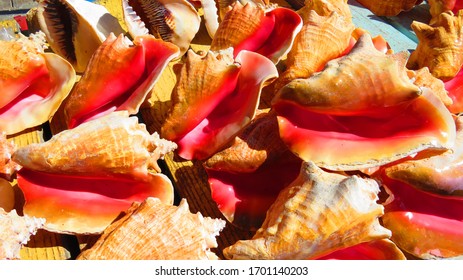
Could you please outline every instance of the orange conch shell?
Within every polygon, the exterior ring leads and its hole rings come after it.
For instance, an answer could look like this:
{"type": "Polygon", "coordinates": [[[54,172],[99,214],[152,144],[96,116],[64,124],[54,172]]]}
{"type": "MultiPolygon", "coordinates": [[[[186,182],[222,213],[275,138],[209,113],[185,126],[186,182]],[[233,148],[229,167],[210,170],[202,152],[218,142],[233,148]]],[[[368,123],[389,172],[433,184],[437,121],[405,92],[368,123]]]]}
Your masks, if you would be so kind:
{"type": "Polygon", "coordinates": [[[409,77],[413,82],[416,86],[429,88],[444,104],[448,109],[453,103],[452,99],[449,96],[444,84],[441,80],[437,78],[432,75],[427,67],[424,67],[417,70],[411,70],[407,71],[409,77]]]}
{"type": "Polygon", "coordinates": [[[293,45],[287,56],[286,64],[287,68],[280,76],[277,81],[275,87],[276,91],[292,80],[298,78],[307,78],[316,72],[321,70],[329,60],[339,57],[347,48],[351,38],[351,34],[355,27],[349,20],[335,12],[332,13],[328,16],[320,16],[315,10],[310,10],[302,15],[303,23],[303,27],[296,37],[293,45]]]}
{"type": "Polygon", "coordinates": [[[415,6],[421,3],[424,0],[383,0],[379,1],[365,0],[356,0],[365,7],[378,16],[397,16],[400,12],[405,11],[411,10],[415,6]]]}
{"type": "Polygon", "coordinates": [[[457,1],[458,0],[428,0],[429,8],[430,13],[432,18],[430,22],[431,24],[438,18],[441,13],[453,10],[457,1]]]}
{"type": "Polygon", "coordinates": [[[371,179],[363,179],[357,176],[346,176],[334,173],[327,173],[311,162],[303,163],[299,177],[290,185],[281,191],[279,195],[268,211],[267,216],[262,226],[256,233],[251,240],[242,240],[227,248],[223,252],[225,257],[229,259],[307,259],[317,258],[339,249],[374,240],[390,237],[390,231],[381,226],[378,219],[383,213],[383,207],[377,203],[379,188],[377,182],[371,179]]]}
{"type": "Polygon", "coordinates": [[[43,227],[45,219],[32,217],[26,215],[24,216],[19,216],[14,209],[7,213],[1,207],[0,210],[0,260],[11,259],[20,259],[20,248],[27,243],[32,235],[36,234],[37,230],[43,227]]]}
{"type": "Polygon", "coordinates": [[[406,67],[410,69],[416,69],[424,67],[428,67],[430,71],[435,77],[445,81],[450,79],[456,76],[460,70],[463,64],[463,10],[454,15],[451,11],[440,14],[435,23],[430,25],[416,21],[413,22],[411,26],[417,36],[419,41],[416,50],[412,52],[406,67]]]}
{"type": "Polygon", "coordinates": [[[195,8],[187,0],[122,0],[122,6],[124,15],[124,19],[129,31],[130,35],[134,38],[141,35],[152,34],[157,38],[174,44],[179,47],[182,56],[189,48],[191,42],[200,28],[200,18],[195,8]]]}
{"type": "Polygon", "coordinates": [[[110,225],[94,245],[80,254],[77,259],[84,260],[139,260],[143,259],[148,260],[180,260],[217,259],[217,256],[209,250],[218,246],[215,238],[225,226],[225,221],[202,216],[199,212],[195,214],[190,213],[187,201],[183,199],[178,206],[166,205],[154,198],[148,198],[144,201],[133,205],[122,218],[110,225]]]}
{"type": "Polygon", "coordinates": [[[8,135],[14,134],[29,128],[37,126],[49,120],[59,108],[62,102],[66,98],[75,82],[76,78],[75,71],[69,63],[58,55],[51,53],[45,53],[43,47],[45,38],[39,33],[12,41],[0,41],[0,86],[3,92],[0,98],[0,131],[4,131],[8,135]]]}
{"type": "Polygon", "coordinates": [[[52,50],[57,54],[63,57],[71,63],[77,72],[83,72],[92,55],[111,32],[117,35],[124,33],[124,31],[120,25],[117,18],[111,15],[107,9],[101,5],[83,0],[40,0],[37,12],[37,17],[40,28],[45,34],[52,50]]]}
{"type": "Polygon", "coordinates": [[[113,111],[126,110],[131,114],[136,114],[168,63],[180,53],[175,45],[155,38],[151,35],[138,36],[132,42],[122,34],[116,37],[112,32],[99,48],[94,53],[81,79],[71,92],[64,106],[65,120],[70,128],[88,120],[99,117],[113,111]]]}
{"type": "Polygon", "coordinates": [[[391,178],[401,181],[420,189],[431,192],[443,195],[463,196],[463,117],[459,116],[456,121],[457,131],[456,142],[452,149],[442,154],[418,160],[413,159],[390,166],[385,169],[386,175],[391,178]]]}
{"type": "Polygon", "coordinates": [[[351,22],[352,14],[347,0],[305,0],[304,5],[298,12],[302,17],[311,10],[314,10],[318,14],[322,16],[328,16],[332,13],[335,12],[338,14],[343,16],[347,21],[351,22]]]}
{"type": "Polygon", "coordinates": [[[370,36],[365,34],[360,39],[349,54],[339,59],[330,61],[322,72],[317,73],[306,79],[295,79],[281,89],[272,101],[272,107],[277,111],[281,137],[291,150],[305,161],[314,161],[317,165],[334,170],[353,170],[377,166],[394,161],[422,150],[429,148],[447,149],[453,145],[455,138],[455,124],[450,113],[441,101],[428,88],[419,88],[410,81],[404,66],[407,55],[402,53],[388,55],[375,49],[370,36]]]}
{"type": "Polygon", "coordinates": [[[63,131],[53,136],[49,141],[20,148],[14,153],[12,158],[23,166],[17,174],[19,187],[23,192],[25,201],[24,214],[46,218],[45,228],[53,232],[86,234],[101,233],[121,212],[126,210],[135,201],[142,201],[148,197],[157,197],[165,204],[172,204],[174,196],[172,182],[164,174],[153,172],[150,167],[158,168],[156,161],[159,157],[175,148],[175,144],[160,140],[156,134],[149,135],[144,124],[138,124],[137,117],[129,117],[127,111],[120,111],[80,125],[75,128],[63,131]]]}

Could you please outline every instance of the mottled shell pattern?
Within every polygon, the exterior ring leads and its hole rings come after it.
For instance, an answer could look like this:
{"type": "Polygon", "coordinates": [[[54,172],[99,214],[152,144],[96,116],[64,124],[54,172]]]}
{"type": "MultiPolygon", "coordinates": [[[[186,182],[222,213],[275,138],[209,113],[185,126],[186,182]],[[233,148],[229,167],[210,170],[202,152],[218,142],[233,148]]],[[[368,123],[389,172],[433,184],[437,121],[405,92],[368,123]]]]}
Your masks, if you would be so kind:
{"type": "Polygon", "coordinates": [[[191,42],[200,28],[200,18],[195,8],[187,0],[122,0],[122,6],[125,22],[128,28],[128,31],[133,38],[141,35],[152,34],[157,38],[174,44],[180,48],[180,55],[184,55],[189,48],[191,42]]]}
{"type": "Polygon", "coordinates": [[[218,246],[215,238],[225,226],[225,221],[202,216],[201,213],[191,214],[187,201],[183,199],[178,206],[166,205],[157,199],[151,197],[140,203],[134,203],[124,216],[109,226],[95,244],[90,248],[84,251],[78,256],[77,260],[180,260],[201,260],[218,258],[210,249],[218,246]]]}
{"type": "Polygon", "coordinates": [[[418,21],[414,21],[411,26],[416,34],[419,41],[415,51],[413,51],[407,63],[407,68],[412,69],[418,69],[424,67],[428,67],[432,75],[444,81],[449,80],[456,76],[460,70],[463,64],[463,9],[456,14],[450,11],[440,14],[436,21],[432,26],[418,21]]]}
{"type": "Polygon", "coordinates": [[[351,34],[355,27],[349,19],[335,12],[327,16],[321,16],[314,10],[306,10],[302,14],[299,10],[303,20],[303,27],[296,37],[293,45],[287,56],[286,65],[286,70],[281,74],[276,83],[275,88],[275,92],[292,80],[298,78],[307,78],[324,67],[327,62],[340,56],[347,48],[351,39],[351,34]]]}
{"type": "Polygon", "coordinates": [[[37,230],[42,228],[42,227],[46,219],[32,217],[25,215],[20,217],[15,210],[7,212],[0,208],[0,260],[20,259],[20,250],[29,240],[31,236],[36,234],[37,230]]]}
{"type": "Polygon", "coordinates": [[[40,32],[29,37],[23,37],[10,41],[0,40],[0,85],[2,92],[0,99],[0,130],[9,135],[17,133],[29,128],[37,126],[51,119],[71,90],[76,80],[76,74],[71,64],[56,54],[44,52],[44,45],[45,39],[40,32]]]}
{"type": "Polygon", "coordinates": [[[379,1],[363,0],[356,0],[365,7],[378,16],[395,16],[402,12],[402,11],[406,11],[410,10],[415,6],[421,3],[424,0],[383,0],[379,1]]]}
{"type": "Polygon", "coordinates": [[[76,71],[80,73],[84,71],[91,57],[97,48],[105,39],[112,32],[118,35],[124,32],[116,17],[112,16],[104,6],[83,0],[40,0],[37,12],[37,17],[40,28],[46,35],[48,43],[53,51],[67,60],[71,63],[76,71]]]}
{"type": "Polygon", "coordinates": [[[320,257],[334,251],[361,243],[390,237],[391,232],[381,226],[378,218],[383,214],[384,208],[377,203],[379,187],[376,181],[355,176],[347,176],[323,171],[310,161],[302,165],[299,177],[281,192],[269,210],[262,226],[256,233],[251,240],[242,240],[227,248],[223,252],[226,258],[231,259],[311,259],[320,257]]]}
{"type": "Polygon", "coordinates": [[[116,37],[112,32],[94,53],[82,77],[71,92],[64,105],[64,117],[68,127],[72,128],[81,123],[101,116],[113,111],[126,110],[131,114],[138,113],[139,108],[150,93],[154,85],[169,62],[178,56],[179,52],[178,47],[171,43],[165,42],[150,35],[137,36],[132,42],[121,33],[116,37]]]}

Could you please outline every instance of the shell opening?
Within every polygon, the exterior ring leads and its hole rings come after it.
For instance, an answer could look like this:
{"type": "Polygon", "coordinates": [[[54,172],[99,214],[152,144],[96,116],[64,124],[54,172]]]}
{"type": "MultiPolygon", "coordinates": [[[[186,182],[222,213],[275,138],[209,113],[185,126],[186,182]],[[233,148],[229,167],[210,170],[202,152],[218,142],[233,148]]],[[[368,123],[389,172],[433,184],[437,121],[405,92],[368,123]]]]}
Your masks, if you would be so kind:
{"type": "Polygon", "coordinates": [[[174,22],[169,20],[172,16],[170,11],[159,1],[137,0],[128,0],[128,10],[132,9],[135,14],[139,16],[140,19],[144,24],[151,34],[152,34],[156,37],[168,42],[172,41],[172,29],[170,25],[174,22]]]}

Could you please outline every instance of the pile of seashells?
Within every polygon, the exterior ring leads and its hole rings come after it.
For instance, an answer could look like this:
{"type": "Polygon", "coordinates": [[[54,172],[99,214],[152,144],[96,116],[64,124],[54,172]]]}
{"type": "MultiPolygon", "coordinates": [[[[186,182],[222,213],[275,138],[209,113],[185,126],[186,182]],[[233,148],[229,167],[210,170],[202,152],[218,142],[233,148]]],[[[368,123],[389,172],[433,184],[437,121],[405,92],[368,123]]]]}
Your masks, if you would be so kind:
{"type": "MultiPolygon", "coordinates": [[[[186,199],[174,206],[174,185],[157,164],[165,155],[172,153],[186,160],[199,161],[206,172],[213,200],[231,225],[255,231],[252,239],[239,241],[220,252],[226,259],[356,259],[459,258],[463,255],[463,118],[459,116],[463,108],[463,6],[455,1],[428,0],[432,17],[429,23],[413,22],[412,27],[420,42],[413,52],[394,53],[382,36],[373,37],[354,25],[347,0],[323,0],[287,1],[294,9],[263,1],[226,1],[146,0],[120,0],[124,22],[119,22],[104,6],[83,0],[40,0],[37,9],[31,10],[30,24],[39,30],[29,36],[0,42],[0,83],[3,93],[0,99],[0,206],[0,258],[19,259],[18,250],[37,229],[69,234],[102,234],[97,242],[79,255],[77,259],[215,259],[216,238],[227,224],[225,220],[191,213],[186,199]],[[170,94],[171,106],[159,131],[150,134],[135,115],[170,62],[175,62],[176,85],[170,94]],[[7,138],[52,119],[60,108],[63,112],[65,129],[47,141],[18,148],[7,138]],[[202,19],[212,40],[208,51],[198,53],[189,46],[199,31],[202,19]],[[26,201],[20,209],[14,209],[14,196],[9,185],[15,179],[26,201]],[[263,90],[271,95],[271,105],[259,111],[263,90]],[[21,240],[8,230],[13,223],[22,227],[21,240]]],[[[392,16],[421,4],[420,0],[358,1],[377,15],[392,16]]]]}

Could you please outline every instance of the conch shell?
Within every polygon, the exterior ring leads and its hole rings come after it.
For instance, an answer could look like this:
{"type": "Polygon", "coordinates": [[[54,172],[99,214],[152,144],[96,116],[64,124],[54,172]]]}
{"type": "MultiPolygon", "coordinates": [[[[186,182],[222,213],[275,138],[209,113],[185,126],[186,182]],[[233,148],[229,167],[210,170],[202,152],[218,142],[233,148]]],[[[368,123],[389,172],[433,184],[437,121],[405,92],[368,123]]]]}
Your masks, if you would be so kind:
{"type": "Polygon", "coordinates": [[[281,191],[276,200],[267,212],[267,216],[262,226],[256,233],[251,240],[241,240],[223,250],[224,256],[228,259],[312,259],[320,257],[336,250],[362,243],[390,237],[390,231],[381,226],[378,219],[383,213],[383,207],[377,203],[379,188],[378,184],[373,179],[363,179],[357,176],[347,176],[323,171],[311,162],[305,162],[302,167],[299,177],[287,187],[281,191]]]}
{"type": "Polygon", "coordinates": [[[76,73],[68,62],[56,54],[43,52],[44,41],[43,32],[11,41],[0,41],[0,86],[2,93],[0,100],[0,130],[9,135],[17,133],[29,128],[37,126],[51,119],[71,90],[76,80],[76,73]]]}
{"type": "Polygon", "coordinates": [[[261,90],[264,85],[279,75],[275,66],[268,58],[253,52],[241,51],[234,59],[233,48],[229,49],[217,52],[208,51],[205,55],[197,55],[192,51],[188,52],[186,61],[181,67],[178,73],[177,84],[172,94],[172,106],[166,119],[161,128],[161,136],[178,144],[178,154],[184,159],[206,159],[222,148],[245,126],[249,123],[254,116],[258,107],[261,90]]]}
{"type": "Polygon", "coordinates": [[[420,4],[424,0],[383,0],[379,1],[363,0],[357,0],[361,5],[365,7],[378,16],[395,16],[402,12],[402,11],[406,11],[410,10],[415,6],[420,4]]]}
{"type": "Polygon", "coordinates": [[[215,238],[225,226],[225,221],[202,216],[199,212],[195,214],[190,213],[187,201],[183,198],[178,206],[165,205],[158,199],[150,197],[140,203],[134,203],[124,216],[109,226],[95,244],[90,248],[84,251],[78,256],[77,260],[162,260],[194,260],[219,259],[210,249],[218,246],[215,238]]]}
{"type": "Polygon", "coordinates": [[[305,0],[304,5],[297,12],[303,17],[313,9],[318,15],[323,16],[328,16],[334,12],[344,17],[348,22],[352,22],[352,16],[350,8],[347,0],[305,0]]]}
{"type": "Polygon", "coordinates": [[[122,0],[122,5],[125,23],[128,27],[128,31],[133,38],[143,35],[152,34],[157,38],[174,44],[180,48],[180,55],[183,55],[188,49],[200,26],[200,18],[197,11],[188,1],[184,0],[122,0]]]}
{"type": "Polygon", "coordinates": [[[259,5],[248,2],[243,6],[239,2],[235,2],[232,7],[231,11],[227,12],[224,18],[220,24],[212,40],[210,50],[215,51],[222,50],[233,47],[235,57],[240,51],[245,50],[256,52],[270,59],[276,64],[290,49],[297,34],[301,30],[302,24],[302,19],[297,13],[289,9],[280,7],[275,7],[267,9],[259,5]]]}
{"type": "Polygon", "coordinates": [[[71,63],[76,71],[80,73],[84,71],[91,57],[96,50],[111,32],[117,35],[124,33],[124,31],[120,25],[117,18],[111,15],[104,6],[93,3],[83,0],[40,0],[37,10],[37,17],[40,28],[46,35],[48,43],[53,51],[67,60],[71,63]]]}
{"type": "Polygon", "coordinates": [[[404,253],[399,249],[395,243],[388,239],[381,239],[368,242],[362,243],[343,249],[334,252],[324,256],[318,259],[327,260],[406,260],[404,253]]]}
{"type": "Polygon", "coordinates": [[[281,89],[272,101],[272,107],[278,112],[280,136],[290,149],[305,161],[314,161],[317,165],[333,170],[354,170],[377,166],[400,159],[406,156],[428,148],[445,149],[452,147],[455,139],[455,124],[451,114],[440,100],[429,89],[416,87],[409,79],[404,66],[407,54],[401,53],[388,55],[376,50],[368,34],[363,34],[349,54],[339,59],[330,61],[322,72],[317,73],[306,79],[295,79],[281,89]]]}
{"type": "Polygon", "coordinates": [[[408,70],[407,73],[409,77],[413,82],[416,86],[429,88],[443,103],[448,109],[452,108],[453,102],[452,98],[450,97],[445,85],[441,80],[437,78],[432,75],[427,67],[424,67],[417,70],[408,70]]]}
{"type": "Polygon", "coordinates": [[[0,209],[0,260],[11,259],[20,259],[20,250],[29,240],[32,235],[36,234],[37,230],[42,228],[45,221],[43,218],[36,218],[25,215],[20,217],[15,210],[6,213],[1,207],[0,209]]]}
{"type": "Polygon", "coordinates": [[[419,41],[415,51],[413,51],[407,63],[408,69],[418,69],[424,67],[428,67],[433,76],[442,80],[446,81],[455,77],[460,70],[463,64],[463,9],[454,15],[451,11],[440,14],[436,21],[432,26],[418,21],[414,21],[411,26],[416,34],[419,41]]]}
{"type": "Polygon", "coordinates": [[[24,166],[18,173],[18,185],[23,192],[25,200],[24,213],[29,215],[47,218],[45,226],[48,231],[74,233],[100,233],[123,211],[127,209],[134,201],[142,201],[148,197],[157,197],[166,204],[173,204],[173,186],[168,177],[160,173],[152,172],[151,167],[160,170],[155,161],[174,149],[176,144],[160,140],[156,133],[151,135],[147,132],[144,124],[139,124],[137,117],[128,117],[128,111],[120,111],[80,125],[73,129],[63,131],[53,136],[49,141],[20,148],[14,153],[12,159],[24,166]]]}
{"type": "Polygon", "coordinates": [[[321,16],[314,10],[310,10],[302,15],[303,23],[303,27],[296,37],[293,45],[287,56],[286,65],[286,70],[281,74],[276,83],[275,88],[275,92],[292,80],[299,78],[308,78],[314,73],[320,71],[325,65],[329,61],[342,55],[349,45],[351,39],[351,35],[355,27],[349,20],[334,11],[328,16],[321,16]]]}
{"type": "Polygon", "coordinates": [[[83,122],[99,117],[113,111],[127,110],[131,114],[136,114],[164,69],[170,61],[178,56],[179,52],[178,47],[170,43],[157,39],[150,35],[138,36],[131,42],[121,33],[117,38],[112,32],[96,51],[89,62],[89,66],[84,73],[81,79],[73,89],[65,103],[64,108],[65,121],[70,129],[83,122]]]}

